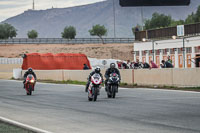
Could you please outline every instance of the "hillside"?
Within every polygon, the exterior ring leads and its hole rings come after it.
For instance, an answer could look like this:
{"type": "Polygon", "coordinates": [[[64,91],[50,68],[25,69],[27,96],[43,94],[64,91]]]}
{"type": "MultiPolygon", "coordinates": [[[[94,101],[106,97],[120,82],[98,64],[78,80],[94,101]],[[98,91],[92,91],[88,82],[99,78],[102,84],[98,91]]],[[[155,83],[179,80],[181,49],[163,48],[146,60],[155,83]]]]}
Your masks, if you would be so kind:
{"type": "MultiPolygon", "coordinates": [[[[107,1],[86,5],[67,8],[55,8],[44,10],[29,10],[25,12],[14,17],[8,19],[2,22],[9,23],[16,27],[18,31],[18,37],[26,37],[27,31],[34,29],[39,32],[39,37],[46,37],[50,38],[61,37],[61,33],[65,26],[71,25],[76,27],[77,31],[77,37],[90,37],[88,31],[93,25],[97,24],[101,24],[105,25],[108,29],[108,37],[113,37],[113,5],[112,0],[107,0],[107,1]]],[[[141,22],[141,7],[120,7],[118,0],[115,0],[116,14],[116,33],[117,37],[133,37],[132,32],[130,28],[141,22]]],[[[200,5],[200,0],[191,0],[191,6],[157,7],[143,7],[144,13],[144,18],[150,18],[153,12],[157,12],[162,13],[169,14],[175,19],[185,19],[192,11],[196,11],[198,5],[200,5]]]]}
{"type": "Polygon", "coordinates": [[[114,59],[129,60],[133,60],[133,56],[131,52],[132,50],[133,52],[133,44],[78,44],[74,45],[58,44],[9,44],[11,45],[5,44],[7,45],[0,45],[0,57],[11,58],[21,57],[22,54],[29,53],[55,53],[53,54],[60,53],[81,53],[85,54],[89,57],[91,58],[106,59],[114,59]]]}

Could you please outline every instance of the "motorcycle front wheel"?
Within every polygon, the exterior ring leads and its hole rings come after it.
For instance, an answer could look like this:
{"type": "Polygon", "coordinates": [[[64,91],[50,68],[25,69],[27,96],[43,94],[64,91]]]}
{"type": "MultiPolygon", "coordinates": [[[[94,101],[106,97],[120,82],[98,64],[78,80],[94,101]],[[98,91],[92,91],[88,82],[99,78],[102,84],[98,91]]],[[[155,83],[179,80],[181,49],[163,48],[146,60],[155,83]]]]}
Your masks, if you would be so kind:
{"type": "Polygon", "coordinates": [[[93,99],[88,97],[88,101],[92,101],[93,99]]]}
{"type": "Polygon", "coordinates": [[[112,98],[115,98],[116,94],[116,86],[114,86],[116,85],[112,86],[112,98]]]}
{"type": "Polygon", "coordinates": [[[93,100],[96,101],[97,99],[98,92],[98,88],[96,86],[94,89],[94,96],[93,100]]]}

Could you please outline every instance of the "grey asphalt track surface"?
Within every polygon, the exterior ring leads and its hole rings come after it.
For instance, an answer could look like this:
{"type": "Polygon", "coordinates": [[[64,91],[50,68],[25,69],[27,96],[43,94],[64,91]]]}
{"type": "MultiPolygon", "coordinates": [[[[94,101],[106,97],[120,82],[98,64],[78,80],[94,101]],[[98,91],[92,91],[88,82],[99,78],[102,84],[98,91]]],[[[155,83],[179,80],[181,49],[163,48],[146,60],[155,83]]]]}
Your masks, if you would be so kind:
{"type": "Polygon", "coordinates": [[[58,133],[133,133],[200,133],[200,93],[196,92],[172,91],[164,90],[142,89],[120,89],[115,99],[108,99],[104,90],[102,87],[101,93],[96,102],[89,102],[87,98],[87,93],[84,92],[84,86],[68,85],[62,85],[38,83],[32,96],[26,96],[25,90],[22,87],[22,82],[16,81],[0,80],[0,116],[33,126],[48,131],[58,133]]]}

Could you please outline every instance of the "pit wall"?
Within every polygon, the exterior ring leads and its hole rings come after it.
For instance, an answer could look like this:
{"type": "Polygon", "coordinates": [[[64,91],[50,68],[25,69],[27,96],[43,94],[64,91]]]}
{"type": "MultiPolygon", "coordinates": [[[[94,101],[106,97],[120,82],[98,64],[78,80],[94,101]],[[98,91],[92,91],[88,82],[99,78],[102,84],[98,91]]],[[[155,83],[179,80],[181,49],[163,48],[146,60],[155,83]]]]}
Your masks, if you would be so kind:
{"type": "MultiPolygon", "coordinates": [[[[154,69],[148,70],[150,69],[144,70],[146,69],[134,70],[120,70],[122,81],[120,82],[130,84],[145,85],[150,86],[148,85],[169,86],[200,86],[200,69],[198,68],[192,68],[190,69],[154,69]]],[[[38,79],[60,80],[72,80],[83,81],[87,81],[87,78],[91,71],[89,70],[81,71],[83,70],[77,70],[73,71],[67,70],[56,70],[52,71],[35,71],[38,77],[38,79]]],[[[104,75],[106,70],[102,70],[102,74],[104,75]]]]}
{"type": "Polygon", "coordinates": [[[11,79],[13,76],[13,69],[16,68],[21,68],[21,64],[0,64],[0,79],[11,79]]]}
{"type": "MultiPolygon", "coordinates": [[[[50,70],[52,71],[47,70],[43,71],[45,70],[36,70],[34,71],[36,74],[38,79],[45,80],[54,80],[58,81],[67,80],[86,81],[88,77],[91,72],[91,70],[72,70],[74,71],[68,70],[50,70]]],[[[121,75],[123,84],[124,83],[131,84],[133,83],[133,79],[132,70],[121,70],[121,75]]],[[[101,72],[104,77],[105,71],[106,70],[102,70],[101,72]]],[[[25,71],[23,71],[22,74],[23,75],[25,71]]]]}
{"type": "Polygon", "coordinates": [[[139,85],[149,85],[172,86],[186,87],[189,86],[199,87],[200,85],[200,68],[193,68],[189,69],[159,69],[143,70],[145,69],[138,70],[134,70],[134,83],[138,84],[139,85]]]}
{"type": "MultiPolygon", "coordinates": [[[[152,70],[146,69],[132,70],[126,69],[128,70],[120,70],[121,75],[122,79],[121,83],[134,84],[141,85],[145,85],[174,86],[200,86],[200,68],[180,69],[176,68],[178,69],[150,69],[152,70]]],[[[55,80],[59,81],[64,80],[72,80],[83,81],[87,81],[87,78],[91,71],[92,70],[72,70],[74,71],[68,70],[39,70],[35,70],[36,76],[37,74],[38,79],[49,80],[55,80]]],[[[22,65],[8,64],[0,64],[0,79],[11,79],[13,76],[13,68],[20,68],[21,66],[22,65]]],[[[105,74],[105,70],[101,71],[103,75],[105,74]]],[[[22,71],[22,75],[23,75],[25,71],[22,71]]]]}

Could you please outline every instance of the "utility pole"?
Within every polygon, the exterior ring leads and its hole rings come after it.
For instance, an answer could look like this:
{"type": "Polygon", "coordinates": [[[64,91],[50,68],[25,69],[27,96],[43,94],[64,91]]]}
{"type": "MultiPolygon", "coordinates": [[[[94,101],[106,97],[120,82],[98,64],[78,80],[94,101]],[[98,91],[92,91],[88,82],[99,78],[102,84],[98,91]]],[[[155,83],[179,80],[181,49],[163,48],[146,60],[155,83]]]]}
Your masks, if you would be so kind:
{"type": "Polygon", "coordinates": [[[142,28],[142,32],[144,29],[144,24],[143,11],[143,5],[141,8],[141,16],[142,28]]]}
{"type": "Polygon", "coordinates": [[[185,51],[186,53],[185,44],[185,37],[183,35],[183,62],[184,68],[186,68],[185,59],[185,51]]]}
{"type": "Polygon", "coordinates": [[[152,48],[153,60],[154,63],[155,54],[155,50],[154,45],[155,43],[153,39],[152,41],[152,48]]]}
{"type": "Polygon", "coordinates": [[[35,5],[34,0],[33,1],[33,5],[32,10],[35,10],[35,5]]]}
{"type": "Polygon", "coordinates": [[[115,0],[113,0],[113,16],[114,28],[114,38],[116,38],[116,29],[115,16],[115,0]]]}

